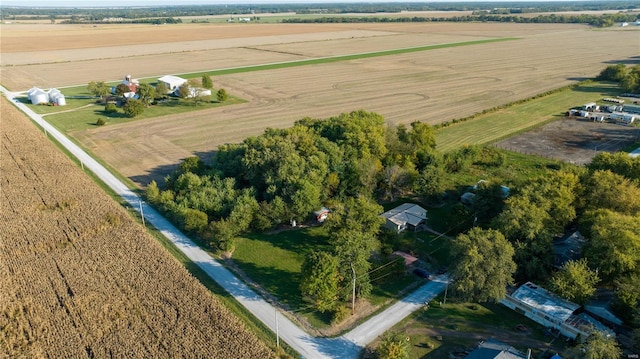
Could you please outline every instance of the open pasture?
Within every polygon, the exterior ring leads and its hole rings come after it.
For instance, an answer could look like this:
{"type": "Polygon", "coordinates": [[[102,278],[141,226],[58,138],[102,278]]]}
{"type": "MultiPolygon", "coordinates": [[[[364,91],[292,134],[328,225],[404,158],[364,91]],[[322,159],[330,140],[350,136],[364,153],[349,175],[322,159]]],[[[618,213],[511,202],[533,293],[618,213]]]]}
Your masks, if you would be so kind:
{"type": "MultiPolygon", "coordinates": [[[[7,56],[3,53],[2,82],[13,90],[26,89],[34,85],[45,87],[83,84],[93,80],[114,80],[129,72],[139,78],[297,60],[493,38],[517,37],[517,40],[456,47],[314,65],[214,76],[214,86],[249,101],[243,104],[131,122],[71,133],[81,143],[123,174],[144,187],[151,179],[159,179],[182,158],[195,154],[212,154],[219,144],[242,141],[247,136],[260,134],[266,127],[286,127],[305,116],[323,118],[358,109],[381,113],[391,124],[408,123],[417,120],[433,124],[469,115],[595,76],[609,63],[637,61],[637,40],[640,30],[635,28],[597,30],[582,25],[469,23],[369,24],[250,24],[207,25],[217,29],[231,28],[237,38],[216,38],[205,40],[188,35],[208,28],[206,24],[189,24],[161,27],[182,33],[182,41],[167,39],[165,43],[143,43],[130,58],[124,50],[134,45],[116,42],[94,43],[94,48],[42,51],[43,57],[52,51],[72,52],[85,60],[31,65],[4,66],[7,56]],[[287,35],[263,32],[272,28],[289,31],[287,35]],[[107,50],[111,57],[99,58],[107,50]],[[197,48],[181,50],[181,46],[197,48]]],[[[27,52],[14,52],[6,55],[22,56],[27,52]]],[[[139,29],[152,33],[154,27],[139,29]]]]}
{"type": "Polygon", "coordinates": [[[129,215],[125,209],[107,195],[85,174],[56,148],[25,116],[2,98],[1,113],[3,125],[0,152],[0,222],[0,358],[157,357],[269,358],[274,354],[216,299],[137,223],[129,215]]]}

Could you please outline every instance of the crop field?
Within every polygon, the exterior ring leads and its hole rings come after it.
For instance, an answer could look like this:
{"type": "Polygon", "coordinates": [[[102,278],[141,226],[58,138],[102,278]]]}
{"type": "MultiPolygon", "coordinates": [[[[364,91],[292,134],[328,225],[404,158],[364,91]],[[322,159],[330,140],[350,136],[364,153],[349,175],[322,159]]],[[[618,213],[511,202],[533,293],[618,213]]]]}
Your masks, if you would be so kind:
{"type": "Polygon", "coordinates": [[[214,85],[248,102],[236,105],[165,116],[73,132],[68,134],[140,186],[165,175],[180,159],[195,154],[212,155],[220,144],[240,141],[248,136],[260,134],[266,127],[287,127],[303,117],[323,118],[358,109],[381,113],[391,124],[409,123],[417,120],[433,124],[468,116],[486,109],[525,98],[595,76],[610,62],[637,63],[637,40],[640,30],[634,27],[603,29],[567,24],[424,23],[368,24],[190,24],[157,26],[137,25],[100,25],[95,28],[70,25],[2,25],[3,51],[1,72],[3,84],[14,91],[25,90],[35,85],[43,88],[81,85],[93,80],[116,80],[129,73],[138,78],[219,70],[240,66],[247,66],[479,40],[509,38],[515,40],[453,47],[327,63],[214,76],[214,85]],[[60,34],[65,41],[49,41],[40,48],[23,39],[41,33],[60,34]]]}
{"type": "Polygon", "coordinates": [[[23,358],[104,357],[173,357],[266,358],[274,356],[269,349],[215,298],[114,201],[64,155],[22,114],[2,98],[1,113],[3,123],[0,153],[0,222],[0,357],[23,358]]]}

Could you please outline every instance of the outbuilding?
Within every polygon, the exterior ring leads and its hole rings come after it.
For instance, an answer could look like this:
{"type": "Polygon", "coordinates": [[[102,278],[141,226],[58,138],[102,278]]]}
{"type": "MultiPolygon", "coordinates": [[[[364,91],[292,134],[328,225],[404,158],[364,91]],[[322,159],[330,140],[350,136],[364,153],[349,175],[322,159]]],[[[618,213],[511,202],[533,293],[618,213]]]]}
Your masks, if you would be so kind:
{"type": "Polygon", "coordinates": [[[167,88],[169,93],[176,91],[181,86],[185,83],[187,82],[187,80],[179,77],[177,76],[170,75],[166,75],[159,78],[158,77],[158,82],[160,82],[164,83],[167,88]]]}
{"type": "Polygon", "coordinates": [[[39,88],[35,87],[34,87],[27,91],[27,95],[29,99],[32,104],[37,105],[43,103],[48,103],[49,101],[49,97],[47,93],[43,90],[39,88]]]}

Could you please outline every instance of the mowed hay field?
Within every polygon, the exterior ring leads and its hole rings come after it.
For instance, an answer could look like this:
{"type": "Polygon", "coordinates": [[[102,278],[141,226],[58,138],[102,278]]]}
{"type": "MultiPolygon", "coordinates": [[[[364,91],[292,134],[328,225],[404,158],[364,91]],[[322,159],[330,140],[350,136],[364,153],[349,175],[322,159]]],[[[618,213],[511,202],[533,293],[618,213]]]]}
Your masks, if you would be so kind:
{"type": "Polygon", "coordinates": [[[0,324],[0,357],[21,358],[104,358],[108,357],[119,358],[270,358],[274,354],[173,258],[119,205],[109,197],[63,154],[23,115],[2,98],[1,108],[2,124],[0,155],[0,324]]]}
{"type": "MultiPolygon", "coordinates": [[[[139,78],[308,59],[497,38],[516,38],[512,40],[297,67],[215,76],[214,85],[249,101],[243,104],[122,124],[111,123],[107,126],[70,134],[87,148],[143,187],[152,178],[159,179],[182,158],[195,154],[211,154],[220,144],[241,141],[247,136],[260,134],[266,127],[286,127],[305,116],[323,118],[358,109],[381,113],[392,124],[409,123],[416,120],[433,124],[468,116],[483,110],[524,98],[595,76],[608,64],[618,62],[637,63],[640,33],[636,27],[596,29],[581,25],[559,24],[428,23],[380,24],[188,24],[160,27],[139,26],[125,42],[121,35],[107,36],[120,30],[112,25],[102,33],[105,41],[88,42],[85,32],[98,32],[94,28],[77,29],[78,47],[74,49],[63,47],[37,52],[32,48],[20,50],[18,42],[13,42],[12,53],[3,53],[2,82],[13,90],[27,89],[36,84],[42,87],[85,84],[92,80],[116,80],[128,72],[139,78]],[[166,42],[157,43],[167,33],[166,42]],[[145,46],[132,45],[133,40],[145,46]]],[[[7,32],[18,38],[24,34],[7,32]]],[[[3,27],[3,41],[7,33],[3,27]]]]}

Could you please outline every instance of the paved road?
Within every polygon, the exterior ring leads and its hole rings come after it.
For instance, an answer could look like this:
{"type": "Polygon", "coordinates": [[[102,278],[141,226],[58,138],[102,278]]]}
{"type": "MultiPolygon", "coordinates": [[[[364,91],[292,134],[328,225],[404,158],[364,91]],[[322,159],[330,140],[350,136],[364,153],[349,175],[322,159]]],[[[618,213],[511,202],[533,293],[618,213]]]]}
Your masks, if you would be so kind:
{"type": "Polygon", "coordinates": [[[44,129],[45,133],[60,143],[88,169],[97,176],[116,193],[138,211],[142,208],[146,223],[151,224],[170,240],[189,258],[232,295],[256,317],[272,330],[279,333],[279,337],[305,358],[356,358],[361,349],[373,340],[444,290],[448,279],[446,276],[437,277],[408,296],[341,337],[335,338],[317,338],[306,333],[282,314],[278,314],[277,309],[267,302],[199,247],[127,187],[105,168],[26,105],[13,99],[15,95],[0,85],[0,89],[10,101],[44,129]]]}

